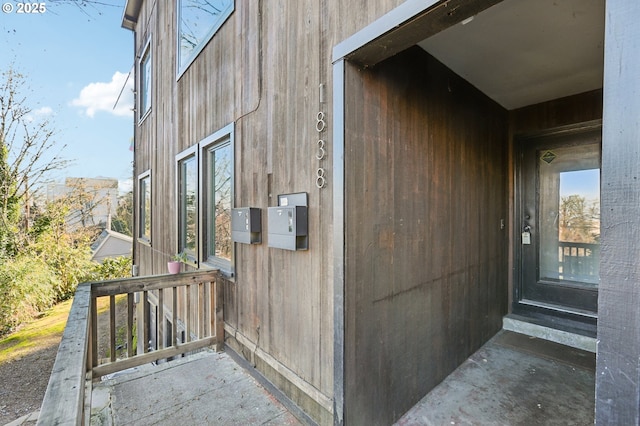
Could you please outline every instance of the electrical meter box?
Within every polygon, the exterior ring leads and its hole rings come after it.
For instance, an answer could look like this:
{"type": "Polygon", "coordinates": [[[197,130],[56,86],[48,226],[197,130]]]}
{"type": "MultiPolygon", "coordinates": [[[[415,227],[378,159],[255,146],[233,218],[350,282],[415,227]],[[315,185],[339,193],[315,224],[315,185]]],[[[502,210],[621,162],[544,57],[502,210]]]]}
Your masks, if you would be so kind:
{"type": "Polygon", "coordinates": [[[280,206],[268,208],[268,246],[270,247],[296,251],[297,250],[308,250],[308,221],[307,206],[294,205],[292,206],[280,206]]]}
{"type": "Polygon", "coordinates": [[[232,239],[235,242],[247,244],[260,244],[262,239],[261,236],[261,210],[258,208],[247,207],[245,208],[236,208],[232,209],[231,223],[232,239]]]}

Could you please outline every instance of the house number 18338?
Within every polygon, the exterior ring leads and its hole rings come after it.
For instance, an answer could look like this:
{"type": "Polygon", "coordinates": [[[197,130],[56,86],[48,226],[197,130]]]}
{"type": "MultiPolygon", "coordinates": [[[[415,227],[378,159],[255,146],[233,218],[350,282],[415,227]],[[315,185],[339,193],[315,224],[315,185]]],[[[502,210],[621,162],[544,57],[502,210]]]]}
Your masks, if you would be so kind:
{"type": "Polygon", "coordinates": [[[316,120],[316,129],[319,134],[320,138],[317,142],[317,148],[316,159],[320,162],[319,166],[316,171],[316,184],[317,188],[321,189],[326,186],[326,178],[325,171],[321,163],[326,156],[325,140],[321,139],[322,133],[326,128],[325,113],[321,111],[317,113],[316,120]]]}

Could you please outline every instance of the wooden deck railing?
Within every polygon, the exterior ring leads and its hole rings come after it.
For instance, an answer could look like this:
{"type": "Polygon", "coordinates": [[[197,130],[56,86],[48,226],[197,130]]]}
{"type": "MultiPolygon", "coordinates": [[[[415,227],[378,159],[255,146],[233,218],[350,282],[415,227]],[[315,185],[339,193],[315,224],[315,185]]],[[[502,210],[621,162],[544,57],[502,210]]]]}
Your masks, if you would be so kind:
{"type": "Polygon", "coordinates": [[[170,358],[215,345],[219,347],[224,344],[224,334],[222,285],[217,270],[170,275],[151,276],[82,284],[78,286],[58,351],[41,409],[38,424],[75,425],[90,424],[91,383],[102,376],[160,360],[170,358]],[[107,357],[101,357],[99,352],[98,301],[102,298],[108,298],[108,347],[105,351],[107,357]],[[117,331],[122,329],[116,323],[116,298],[120,294],[126,298],[126,341],[117,345],[117,331]],[[155,317],[155,322],[155,347],[150,346],[149,324],[155,317]],[[142,304],[143,317],[136,320],[135,311],[136,302],[142,304]],[[118,346],[126,347],[126,351],[118,357],[118,346]],[[136,353],[136,346],[142,348],[141,353],[136,353]],[[135,345],[136,339],[143,339],[140,344],[135,345]],[[157,312],[149,312],[152,305],[157,312]]]}
{"type": "Polygon", "coordinates": [[[565,279],[590,282],[599,280],[599,259],[600,245],[597,243],[583,243],[559,241],[559,258],[564,280],[565,279]]]}

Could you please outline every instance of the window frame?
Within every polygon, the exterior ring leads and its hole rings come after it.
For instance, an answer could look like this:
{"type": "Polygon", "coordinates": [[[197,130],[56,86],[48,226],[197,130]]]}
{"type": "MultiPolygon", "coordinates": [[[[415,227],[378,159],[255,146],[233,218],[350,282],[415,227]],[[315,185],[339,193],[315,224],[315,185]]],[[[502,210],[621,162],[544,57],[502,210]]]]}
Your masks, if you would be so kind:
{"type": "MultiPolygon", "coordinates": [[[[229,147],[230,153],[229,192],[229,212],[234,206],[234,185],[235,163],[234,124],[233,122],[204,139],[198,144],[200,156],[199,164],[200,176],[200,252],[200,258],[201,262],[209,266],[221,269],[223,271],[229,271],[233,276],[235,252],[235,244],[230,239],[230,258],[228,259],[211,255],[211,247],[216,247],[215,240],[210,242],[210,233],[211,227],[216,225],[210,223],[210,217],[206,214],[211,211],[211,194],[209,191],[211,183],[211,176],[209,175],[210,165],[210,152],[229,147]]],[[[231,238],[230,231],[231,224],[229,221],[229,238],[231,238]]]]}
{"type": "Polygon", "coordinates": [[[137,240],[142,243],[150,246],[152,242],[152,225],[153,221],[152,206],[152,184],[151,171],[150,169],[138,175],[138,197],[138,221],[137,240]],[[148,188],[149,193],[148,204],[149,204],[148,209],[149,215],[145,214],[146,200],[144,189],[148,188]],[[147,218],[149,223],[149,235],[147,236],[144,232],[146,226],[147,218]],[[145,179],[149,182],[143,186],[142,183],[145,179]]]}
{"type": "Polygon", "coordinates": [[[196,214],[196,245],[195,254],[189,254],[189,259],[187,263],[198,268],[202,266],[219,269],[230,278],[234,276],[235,270],[235,244],[230,240],[231,248],[230,259],[213,256],[209,256],[208,248],[211,244],[208,239],[209,219],[206,214],[209,210],[207,200],[210,198],[206,192],[209,188],[208,175],[204,170],[208,165],[209,153],[212,149],[229,148],[231,158],[229,176],[230,197],[229,210],[234,207],[235,145],[234,135],[235,131],[235,124],[231,123],[210,135],[191,147],[181,152],[175,156],[176,163],[176,209],[177,215],[176,219],[177,227],[176,232],[177,252],[184,250],[184,238],[185,230],[183,221],[182,190],[182,166],[186,160],[195,159],[197,169],[196,188],[197,199],[196,214]]]}
{"type": "Polygon", "coordinates": [[[188,259],[186,263],[198,267],[200,236],[200,230],[199,219],[200,213],[199,174],[198,146],[195,145],[187,149],[176,155],[176,201],[177,223],[177,253],[185,252],[186,238],[186,227],[182,227],[186,224],[186,219],[183,212],[187,208],[182,206],[182,193],[183,195],[182,185],[183,181],[182,176],[182,166],[188,160],[194,159],[196,169],[195,184],[196,203],[195,210],[196,217],[195,220],[195,250],[191,253],[187,253],[188,259]]]}
{"type": "Polygon", "coordinates": [[[153,97],[153,93],[152,89],[153,83],[153,69],[151,45],[151,38],[149,38],[145,44],[137,63],[138,87],[136,99],[137,105],[136,104],[138,123],[139,126],[150,114],[152,109],[153,97]],[[145,59],[148,59],[148,72],[144,74],[149,76],[148,82],[148,86],[146,85],[143,77],[144,64],[146,63],[145,59]],[[148,103],[142,104],[145,98],[144,94],[148,94],[148,103]],[[143,106],[146,108],[143,111],[143,106]]]}
{"type": "Polygon", "coordinates": [[[231,0],[231,5],[227,9],[223,11],[218,19],[209,29],[199,44],[195,46],[190,56],[182,63],[181,56],[182,15],[182,5],[184,0],[178,0],[176,3],[176,67],[177,80],[181,77],[191,65],[209,42],[235,10],[235,0],[231,0]]]}

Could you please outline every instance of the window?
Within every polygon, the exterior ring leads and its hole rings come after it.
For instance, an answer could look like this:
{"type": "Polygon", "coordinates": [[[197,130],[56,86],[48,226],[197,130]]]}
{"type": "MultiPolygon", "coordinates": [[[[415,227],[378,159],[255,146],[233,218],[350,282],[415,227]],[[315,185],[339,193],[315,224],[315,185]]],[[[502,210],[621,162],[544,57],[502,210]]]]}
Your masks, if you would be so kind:
{"type": "Polygon", "coordinates": [[[151,182],[150,171],[147,171],[138,177],[139,219],[139,224],[138,237],[142,242],[149,243],[151,242],[151,182]]]}
{"type": "Polygon", "coordinates": [[[230,264],[232,248],[231,233],[232,174],[233,154],[229,135],[202,147],[203,161],[203,197],[206,208],[203,219],[204,237],[203,244],[204,260],[215,264],[226,263],[230,264]]]}
{"type": "Polygon", "coordinates": [[[234,171],[233,123],[201,141],[199,144],[176,156],[178,183],[178,250],[186,252],[190,259],[195,265],[201,262],[230,272],[232,268],[233,248],[231,237],[231,210],[233,202],[233,175],[234,171]]]}
{"type": "Polygon", "coordinates": [[[190,261],[197,264],[198,226],[198,174],[197,151],[192,148],[179,155],[178,164],[178,228],[179,232],[178,239],[178,251],[186,253],[190,261]]]}
{"type": "Polygon", "coordinates": [[[178,75],[182,74],[211,38],[218,30],[234,10],[234,0],[178,0],[178,75]]]}
{"type": "Polygon", "coordinates": [[[149,112],[151,107],[151,55],[150,42],[148,42],[142,54],[138,65],[139,69],[138,110],[138,114],[139,122],[143,120],[149,112]]]}

